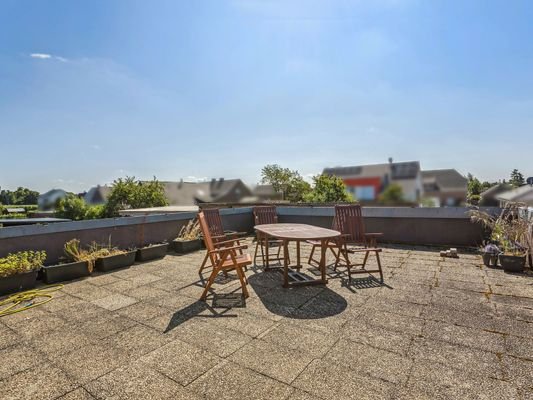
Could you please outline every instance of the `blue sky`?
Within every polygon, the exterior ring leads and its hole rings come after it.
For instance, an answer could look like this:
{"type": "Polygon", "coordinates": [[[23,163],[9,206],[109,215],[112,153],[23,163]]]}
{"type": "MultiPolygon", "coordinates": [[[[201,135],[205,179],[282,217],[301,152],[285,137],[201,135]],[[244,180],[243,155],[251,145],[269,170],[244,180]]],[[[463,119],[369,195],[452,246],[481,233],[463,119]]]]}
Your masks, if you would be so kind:
{"type": "Polygon", "coordinates": [[[171,180],[238,176],[250,184],[258,182],[261,166],[274,162],[300,171],[303,175],[317,174],[325,167],[385,162],[389,156],[398,161],[420,160],[424,169],[455,168],[465,174],[470,171],[483,179],[507,178],[512,168],[519,168],[528,176],[533,175],[533,23],[533,3],[528,1],[429,1],[415,0],[333,1],[289,0],[137,1],[129,0],[55,1],[1,0],[0,5],[0,183],[3,188],[27,186],[43,191],[57,186],[77,192],[124,175],[171,180]]]}

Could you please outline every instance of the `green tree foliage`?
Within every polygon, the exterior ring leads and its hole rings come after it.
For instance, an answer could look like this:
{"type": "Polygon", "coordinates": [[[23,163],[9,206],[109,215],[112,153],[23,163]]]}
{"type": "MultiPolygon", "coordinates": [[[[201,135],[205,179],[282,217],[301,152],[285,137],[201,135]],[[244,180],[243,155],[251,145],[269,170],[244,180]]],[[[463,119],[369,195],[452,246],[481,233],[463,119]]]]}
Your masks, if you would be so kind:
{"type": "Polygon", "coordinates": [[[313,190],[304,196],[305,201],[310,202],[321,202],[325,203],[336,202],[350,202],[354,201],[353,196],[348,192],[342,179],[338,177],[324,174],[321,174],[313,177],[314,185],[313,190]]]}
{"type": "Polygon", "coordinates": [[[378,201],[383,204],[390,205],[400,204],[404,202],[403,190],[401,186],[397,184],[389,184],[386,188],[378,197],[378,201]]]}
{"type": "Polygon", "coordinates": [[[482,182],[477,178],[470,173],[467,176],[467,204],[477,205],[481,199],[480,194],[491,187],[497,183],[491,183],[486,181],[482,182]]]}
{"type": "Polygon", "coordinates": [[[127,209],[144,208],[166,206],[168,202],[165,196],[164,188],[163,184],[156,180],[155,176],[152,181],[144,182],[138,181],[133,177],[127,177],[115,180],[112,186],[112,190],[104,207],[104,215],[108,217],[114,217],[119,215],[119,211],[123,209],[127,209]]]}
{"type": "Polygon", "coordinates": [[[302,178],[298,171],[293,171],[287,168],[283,168],[275,163],[264,167],[261,172],[262,177],[261,182],[264,184],[269,184],[273,186],[274,190],[283,194],[283,199],[292,202],[299,202],[303,201],[305,196],[311,191],[311,185],[302,178]]]}
{"type": "Polygon", "coordinates": [[[37,204],[37,200],[39,195],[39,192],[28,189],[29,188],[18,187],[15,191],[5,190],[0,190],[0,203],[6,205],[28,205],[37,204]]]}
{"type": "Polygon", "coordinates": [[[525,184],[525,180],[523,175],[517,169],[513,169],[510,175],[510,180],[509,182],[512,186],[517,187],[521,186],[525,184]]]}
{"type": "Polygon", "coordinates": [[[65,218],[73,220],[78,220],[97,219],[103,217],[103,206],[91,206],[86,204],[84,200],[73,194],[69,194],[64,198],[59,200],[56,206],[55,215],[60,218],[65,218]]]}

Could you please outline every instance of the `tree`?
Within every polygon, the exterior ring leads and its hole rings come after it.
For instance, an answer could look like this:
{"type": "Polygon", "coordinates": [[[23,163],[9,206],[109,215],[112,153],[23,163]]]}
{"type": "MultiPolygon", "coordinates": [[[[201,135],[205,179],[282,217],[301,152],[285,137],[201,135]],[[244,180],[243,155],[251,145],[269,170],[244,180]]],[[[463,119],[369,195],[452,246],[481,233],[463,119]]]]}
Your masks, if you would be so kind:
{"type": "Polygon", "coordinates": [[[30,205],[37,204],[37,200],[39,195],[39,192],[31,190],[27,188],[22,187],[18,187],[15,191],[5,190],[0,190],[0,203],[7,205],[30,205]]]}
{"type": "Polygon", "coordinates": [[[525,184],[525,180],[522,174],[517,169],[513,169],[510,175],[510,179],[509,183],[513,186],[515,187],[519,187],[525,184]]]}
{"type": "Polygon", "coordinates": [[[86,204],[84,200],[73,194],[69,194],[64,198],[59,200],[55,209],[55,215],[60,218],[64,218],[74,220],[80,220],[97,219],[103,217],[103,206],[91,206],[86,204]]]}
{"type": "Polygon", "coordinates": [[[313,190],[304,196],[305,201],[312,202],[326,203],[337,202],[349,202],[354,201],[353,196],[347,191],[346,186],[341,178],[334,176],[325,174],[321,174],[313,177],[314,185],[313,190]]]}
{"type": "Polygon", "coordinates": [[[403,190],[401,186],[397,184],[389,184],[386,188],[378,197],[378,201],[383,204],[390,205],[398,204],[404,202],[403,194],[403,190]]]}
{"type": "Polygon", "coordinates": [[[123,179],[121,178],[114,181],[110,194],[104,208],[104,215],[108,217],[113,217],[118,216],[120,210],[125,209],[145,208],[165,206],[169,204],[165,196],[164,187],[155,177],[152,181],[144,182],[140,181],[136,181],[134,177],[127,177],[123,179]]]}
{"type": "Polygon", "coordinates": [[[287,168],[283,168],[276,164],[273,164],[264,166],[261,172],[262,177],[261,182],[264,184],[268,184],[272,185],[274,190],[282,193],[283,199],[292,202],[299,202],[303,200],[306,194],[311,191],[311,185],[302,178],[298,171],[292,171],[287,168]]]}

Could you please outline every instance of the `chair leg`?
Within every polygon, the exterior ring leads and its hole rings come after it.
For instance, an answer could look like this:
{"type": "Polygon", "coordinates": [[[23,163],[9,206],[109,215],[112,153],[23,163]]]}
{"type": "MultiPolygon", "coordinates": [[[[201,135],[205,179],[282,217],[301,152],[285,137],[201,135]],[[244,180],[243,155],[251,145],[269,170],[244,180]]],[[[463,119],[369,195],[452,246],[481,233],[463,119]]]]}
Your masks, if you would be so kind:
{"type": "Polygon", "coordinates": [[[209,257],[209,253],[207,251],[206,254],[202,263],[199,270],[199,273],[202,273],[203,269],[205,268],[209,257]]]}
{"type": "Polygon", "coordinates": [[[213,270],[211,274],[205,287],[201,297],[200,296],[200,300],[205,301],[206,298],[210,287],[211,287],[214,282],[214,281],[220,270],[219,268],[213,267],[213,270]]]}
{"type": "Polygon", "coordinates": [[[236,270],[237,274],[240,280],[242,289],[243,291],[244,298],[248,298],[249,296],[246,279],[243,271],[241,267],[237,265],[236,270]]]}
{"type": "Polygon", "coordinates": [[[379,255],[379,252],[376,252],[376,258],[379,270],[379,271],[381,282],[382,283],[384,282],[383,271],[382,273],[382,268],[379,255]]]}
{"type": "Polygon", "coordinates": [[[312,247],[311,252],[309,256],[308,263],[309,264],[311,265],[311,262],[314,261],[313,257],[315,250],[317,246],[313,244],[312,247]]]}
{"type": "Polygon", "coordinates": [[[259,242],[259,238],[257,238],[256,243],[256,245],[254,255],[254,264],[256,264],[256,261],[258,253],[259,242]]]}
{"type": "Polygon", "coordinates": [[[368,250],[365,254],[364,260],[363,261],[362,268],[365,269],[366,264],[368,260],[369,254],[368,250]]]}

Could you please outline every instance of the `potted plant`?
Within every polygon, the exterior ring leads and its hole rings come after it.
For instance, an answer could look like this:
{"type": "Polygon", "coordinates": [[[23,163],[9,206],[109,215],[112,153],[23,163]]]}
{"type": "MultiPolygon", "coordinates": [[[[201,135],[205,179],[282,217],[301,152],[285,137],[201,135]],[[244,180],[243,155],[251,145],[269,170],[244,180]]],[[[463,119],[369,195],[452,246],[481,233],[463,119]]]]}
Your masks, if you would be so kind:
{"type": "Polygon", "coordinates": [[[162,258],[165,256],[168,248],[168,243],[158,243],[156,244],[150,244],[141,248],[137,249],[135,260],[138,261],[147,261],[162,258]]]}
{"type": "Polygon", "coordinates": [[[97,245],[94,241],[89,250],[95,258],[95,265],[96,269],[103,272],[130,266],[135,262],[136,250],[122,250],[110,244],[106,246],[97,245]]]}
{"type": "Polygon", "coordinates": [[[490,243],[482,247],[481,251],[484,265],[488,267],[494,267],[498,266],[498,257],[501,252],[500,248],[495,244],[494,243],[490,243]]]}
{"type": "Polygon", "coordinates": [[[46,258],[46,252],[42,251],[22,251],[0,258],[0,295],[1,295],[34,288],[36,284],[38,270],[41,268],[46,258]]]}
{"type": "Polygon", "coordinates": [[[200,228],[198,221],[195,218],[186,225],[182,227],[179,233],[177,238],[173,240],[173,247],[176,252],[180,254],[183,254],[199,250],[201,249],[200,228]]]}
{"type": "Polygon", "coordinates": [[[80,247],[80,241],[77,239],[73,239],[65,243],[64,248],[64,252],[66,257],[66,261],[57,265],[43,267],[44,281],[48,284],[63,281],[71,280],[91,275],[93,270],[95,261],[94,255],[80,247]]]}
{"type": "Polygon", "coordinates": [[[498,258],[501,265],[505,271],[512,272],[522,272],[526,261],[527,253],[527,248],[524,244],[527,240],[528,232],[530,228],[530,222],[524,214],[524,209],[522,204],[518,203],[508,203],[497,217],[490,215],[485,212],[478,210],[471,211],[471,216],[473,221],[481,223],[492,231],[491,236],[493,243],[498,243],[501,250],[498,258]]]}

